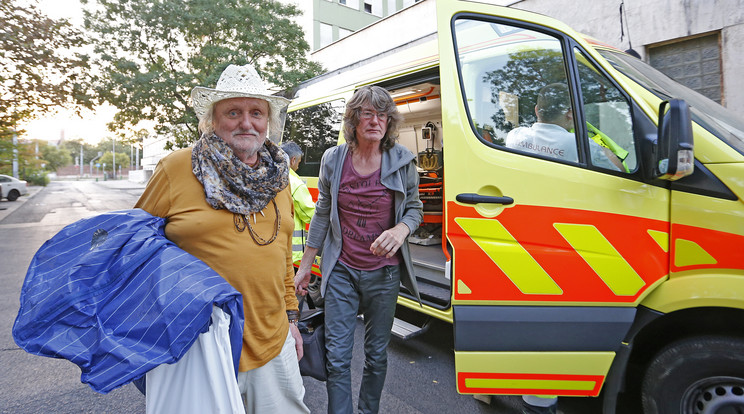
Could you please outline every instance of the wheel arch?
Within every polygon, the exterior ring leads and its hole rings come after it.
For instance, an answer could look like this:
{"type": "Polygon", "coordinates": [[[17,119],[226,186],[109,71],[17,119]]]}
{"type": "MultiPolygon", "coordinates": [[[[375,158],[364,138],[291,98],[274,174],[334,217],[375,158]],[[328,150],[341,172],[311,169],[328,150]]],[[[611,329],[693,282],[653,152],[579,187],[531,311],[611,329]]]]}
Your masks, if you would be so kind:
{"type": "MultiPolygon", "coordinates": [[[[633,326],[628,343],[632,344],[632,349],[630,361],[634,363],[646,363],[662,348],[670,343],[687,337],[711,335],[732,336],[744,338],[744,309],[708,306],[680,310],[666,314],[659,314],[640,327],[633,326]]],[[[655,312],[649,309],[639,308],[639,312],[655,312]]]]}
{"type": "MultiPolygon", "coordinates": [[[[627,353],[621,351],[617,355],[626,355],[618,360],[619,364],[611,369],[620,379],[614,388],[618,392],[631,393],[633,399],[640,399],[640,385],[646,370],[656,354],[669,344],[686,338],[706,336],[723,336],[736,337],[744,339],[744,310],[736,308],[710,306],[684,309],[666,314],[641,306],[638,310],[636,319],[624,343],[624,349],[627,353]]],[[[614,394],[611,401],[616,402],[614,394]]]]}

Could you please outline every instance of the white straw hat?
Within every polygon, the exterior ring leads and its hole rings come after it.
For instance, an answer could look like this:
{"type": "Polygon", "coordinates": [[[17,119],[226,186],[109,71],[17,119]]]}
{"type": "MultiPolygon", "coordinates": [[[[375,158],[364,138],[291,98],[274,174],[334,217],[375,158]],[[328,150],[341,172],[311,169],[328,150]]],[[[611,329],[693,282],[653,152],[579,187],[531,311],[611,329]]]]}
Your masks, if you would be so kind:
{"type": "Polygon", "coordinates": [[[289,100],[283,97],[271,95],[263,81],[253,66],[249,64],[239,66],[231,64],[224,70],[219,79],[215,89],[197,86],[192,90],[191,95],[193,106],[197,116],[200,120],[211,110],[214,103],[226,99],[243,97],[263,99],[271,105],[271,125],[282,125],[281,119],[283,110],[288,106],[289,100]]]}

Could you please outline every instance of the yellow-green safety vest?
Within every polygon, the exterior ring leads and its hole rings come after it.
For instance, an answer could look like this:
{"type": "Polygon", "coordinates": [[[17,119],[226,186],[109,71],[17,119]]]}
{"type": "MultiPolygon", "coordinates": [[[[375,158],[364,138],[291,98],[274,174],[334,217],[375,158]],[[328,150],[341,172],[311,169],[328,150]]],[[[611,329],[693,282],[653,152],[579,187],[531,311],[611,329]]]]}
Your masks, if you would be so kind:
{"type": "Polygon", "coordinates": [[[307,186],[297,174],[295,171],[290,169],[289,173],[291,194],[294,202],[294,229],[292,241],[292,254],[293,262],[297,263],[301,260],[304,250],[305,241],[307,236],[306,225],[310,223],[315,211],[315,206],[307,186]]]}

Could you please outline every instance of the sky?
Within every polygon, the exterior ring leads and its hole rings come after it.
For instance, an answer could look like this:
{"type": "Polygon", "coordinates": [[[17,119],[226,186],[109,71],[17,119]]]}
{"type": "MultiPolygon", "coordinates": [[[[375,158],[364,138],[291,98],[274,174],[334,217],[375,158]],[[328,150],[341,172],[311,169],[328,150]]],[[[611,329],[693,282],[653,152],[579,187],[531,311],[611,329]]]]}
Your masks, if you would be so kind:
{"type": "MultiPolygon", "coordinates": [[[[25,137],[32,139],[57,140],[63,137],[67,140],[81,138],[87,142],[93,144],[113,134],[106,129],[106,124],[112,121],[116,110],[111,106],[102,106],[93,111],[84,110],[82,118],[76,115],[70,110],[61,109],[55,113],[50,113],[22,125],[27,132],[25,137]]],[[[39,9],[53,19],[67,18],[76,26],[81,26],[83,20],[81,3],[77,0],[38,0],[39,9]]],[[[25,0],[20,0],[20,4],[28,4],[32,2],[25,0]]]]}

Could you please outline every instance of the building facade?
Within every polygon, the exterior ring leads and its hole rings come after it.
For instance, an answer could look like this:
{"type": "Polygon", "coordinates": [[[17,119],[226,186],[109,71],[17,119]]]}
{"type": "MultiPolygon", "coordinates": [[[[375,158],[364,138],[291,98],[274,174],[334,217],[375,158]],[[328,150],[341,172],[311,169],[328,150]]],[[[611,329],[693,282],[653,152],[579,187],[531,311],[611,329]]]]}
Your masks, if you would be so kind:
{"type": "MultiPolygon", "coordinates": [[[[313,51],[320,49],[358,30],[422,0],[312,0],[310,1],[295,1],[297,5],[306,13],[310,12],[310,18],[305,18],[306,38],[313,51]]],[[[286,2],[291,2],[291,0],[282,0],[286,2]]]]}

